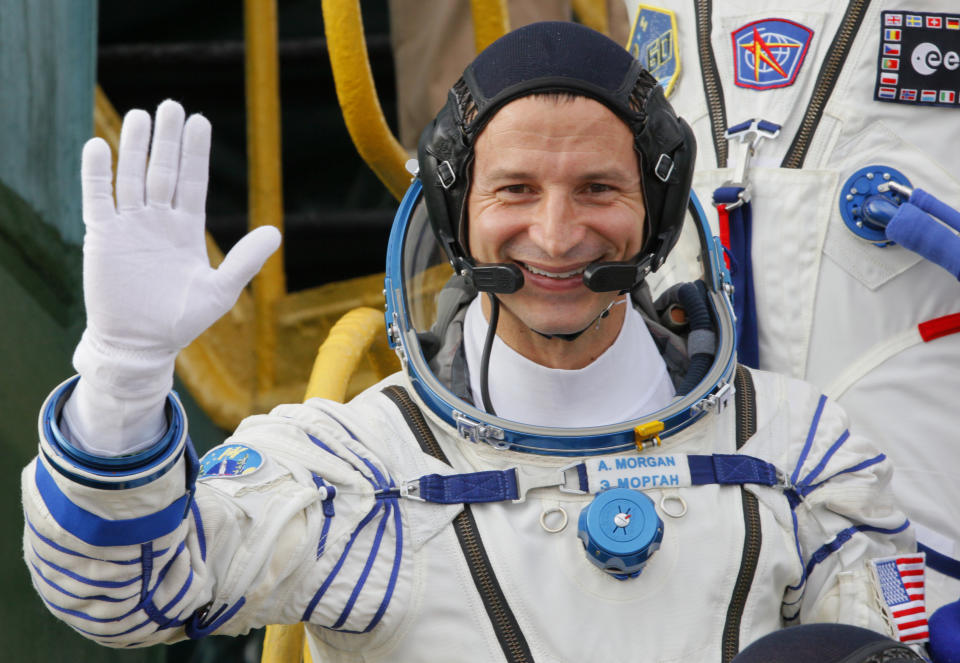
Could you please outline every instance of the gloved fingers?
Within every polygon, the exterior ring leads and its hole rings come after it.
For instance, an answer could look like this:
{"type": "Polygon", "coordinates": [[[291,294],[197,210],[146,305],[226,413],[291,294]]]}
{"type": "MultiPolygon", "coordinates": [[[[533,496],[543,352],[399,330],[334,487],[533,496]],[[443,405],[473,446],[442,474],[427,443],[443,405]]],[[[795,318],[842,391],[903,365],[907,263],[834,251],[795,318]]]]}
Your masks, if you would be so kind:
{"type": "Polygon", "coordinates": [[[148,205],[166,208],[171,207],[177,181],[181,149],[181,142],[185,113],[183,107],[178,103],[168,99],[159,104],[155,117],[153,138],[146,175],[146,201],[148,205]]]}
{"type": "Polygon", "coordinates": [[[955,230],[960,231],[960,211],[956,210],[925,191],[921,189],[915,189],[911,195],[910,202],[926,212],[936,217],[951,227],[955,230]]]}
{"type": "Polygon", "coordinates": [[[231,298],[231,302],[235,301],[243,288],[256,274],[270,255],[281,245],[281,235],[278,229],[272,226],[262,226],[253,230],[236,243],[234,247],[228,252],[216,273],[219,284],[225,294],[231,298]]]}
{"type": "Polygon", "coordinates": [[[200,114],[193,114],[187,120],[183,130],[182,145],[180,157],[179,172],[173,204],[177,208],[192,214],[200,215],[204,214],[209,172],[209,158],[211,139],[211,123],[200,114]]]}
{"type": "Polygon", "coordinates": [[[939,265],[960,279],[960,237],[944,225],[929,216],[911,203],[904,203],[886,226],[885,233],[887,238],[939,265]]]}
{"type": "Polygon", "coordinates": [[[148,145],[150,136],[150,115],[143,110],[133,109],[125,115],[121,130],[118,153],[116,184],[117,209],[121,211],[141,208],[144,204],[144,178],[148,145]]]}
{"type": "Polygon", "coordinates": [[[95,138],[88,141],[83,147],[81,165],[82,205],[84,223],[90,223],[111,218],[115,215],[112,186],[112,169],[110,148],[102,138],[95,138]]]}

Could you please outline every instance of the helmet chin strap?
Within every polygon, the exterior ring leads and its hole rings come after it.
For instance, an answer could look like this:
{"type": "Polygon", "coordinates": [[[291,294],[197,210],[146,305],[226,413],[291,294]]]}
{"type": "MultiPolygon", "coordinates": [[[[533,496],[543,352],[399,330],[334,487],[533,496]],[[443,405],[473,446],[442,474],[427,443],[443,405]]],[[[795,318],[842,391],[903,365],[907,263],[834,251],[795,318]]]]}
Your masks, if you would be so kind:
{"type": "MultiPolygon", "coordinates": [[[[543,337],[548,339],[552,339],[556,338],[564,341],[571,342],[575,340],[592,327],[595,323],[599,328],[599,321],[609,316],[611,310],[613,306],[621,303],[625,303],[627,299],[614,299],[605,308],[582,329],[576,332],[551,334],[545,333],[531,328],[534,332],[543,337]]],[[[621,291],[618,295],[624,294],[627,291],[621,291]]]]}

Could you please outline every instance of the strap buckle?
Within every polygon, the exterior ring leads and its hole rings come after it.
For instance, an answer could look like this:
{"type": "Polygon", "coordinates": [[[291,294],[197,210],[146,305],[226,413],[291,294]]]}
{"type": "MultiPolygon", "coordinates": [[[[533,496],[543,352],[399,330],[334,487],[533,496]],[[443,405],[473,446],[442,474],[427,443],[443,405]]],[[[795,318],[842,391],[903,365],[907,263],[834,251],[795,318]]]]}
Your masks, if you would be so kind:
{"type": "Polygon", "coordinates": [[[723,187],[736,187],[744,189],[738,194],[738,200],[725,206],[728,211],[744,205],[750,201],[749,167],[759,145],[763,140],[775,138],[780,134],[781,126],[764,120],[752,119],[731,127],[725,131],[725,138],[729,141],[736,139],[740,144],[740,154],[734,179],[724,182],[723,187]]]}
{"type": "Polygon", "coordinates": [[[575,461],[557,469],[542,468],[525,466],[514,466],[517,488],[517,498],[513,503],[520,503],[525,501],[527,492],[535,488],[550,488],[555,487],[565,493],[582,495],[589,492],[578,487],[580,479],[577,469],[583,461],[575,461]],[[572,479],[568,474],[571,470],[574,471],[572,479]]]}
{"type": "Polygon", "coordinates": [[[415,479],[405,480],[399,485],[399,493],[402,498],[412,499],[418,501],[425,501],[420,494],[420,478],[415,479]]]}

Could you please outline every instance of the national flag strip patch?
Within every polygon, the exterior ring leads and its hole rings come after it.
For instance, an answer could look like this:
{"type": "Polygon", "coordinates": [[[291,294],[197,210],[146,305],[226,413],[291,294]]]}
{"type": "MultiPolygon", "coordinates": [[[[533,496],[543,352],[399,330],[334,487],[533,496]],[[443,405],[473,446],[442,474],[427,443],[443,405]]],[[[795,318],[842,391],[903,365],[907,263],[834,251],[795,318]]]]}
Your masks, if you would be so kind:
{"type": "Polygon", "coordinates": [[[929,637],[925,603],[925,555],[921,553],[875,559],[871,560],[870,565],[885,613],[896,630],[896,637],[903,643],[924,643],[929,637]]]}
{"type": "Polygon", "coordinates": [[[960,6],[956,15],[928,12],[883,11],[880,18],[880,40],[875,81],[874,100],[925,106],[960,108],[958,97],[960,93],[960,6]]]}

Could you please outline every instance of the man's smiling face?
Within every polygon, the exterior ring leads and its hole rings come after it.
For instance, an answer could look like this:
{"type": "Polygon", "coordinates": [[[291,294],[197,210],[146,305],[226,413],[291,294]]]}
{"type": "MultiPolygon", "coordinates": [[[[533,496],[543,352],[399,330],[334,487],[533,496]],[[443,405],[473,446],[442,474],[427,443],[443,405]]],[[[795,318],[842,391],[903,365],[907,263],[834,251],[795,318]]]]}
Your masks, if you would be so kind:
{"type": "MultiPolygon", "coordinates": [[[[511,102],[495,114],[476,140],[472,184],[468,199],[468,238],[471,255],[480,263],[515,262],[524,274],[524,286],[514,294],[498,296],[503,306],[497,333],[512,347],[523,354],[523,339],[536,331],[547,334],[573,333],[585,328],[617,297],[616,293],[594,293],[583,284],[582,272],[590,263],[629,260],[639,252],[643,240],[645,213],[638,163],[631,130],[601,103],[584,97],[564,98],[529,96],[511,102]]],[[[617,332],[622,312],[610,318],[617,332]]]]}

